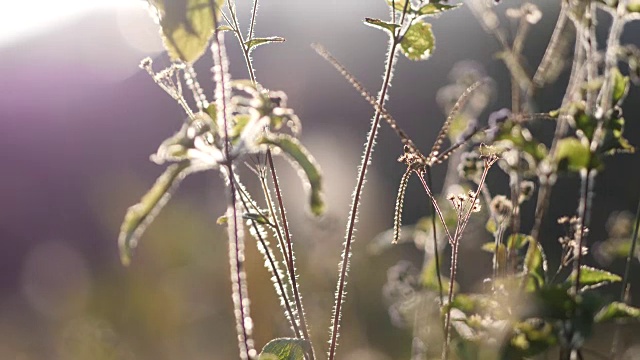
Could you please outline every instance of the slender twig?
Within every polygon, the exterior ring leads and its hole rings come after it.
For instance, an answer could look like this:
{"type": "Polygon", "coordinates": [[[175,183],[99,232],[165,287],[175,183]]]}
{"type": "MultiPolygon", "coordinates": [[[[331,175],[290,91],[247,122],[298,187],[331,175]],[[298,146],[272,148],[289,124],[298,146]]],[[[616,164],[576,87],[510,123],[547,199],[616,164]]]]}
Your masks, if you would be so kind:
{"type": "Polygon", "coordinates": [[[247,292],[246,275],[244,271],[244,242],[242,229],[238,217],[238,212],[235,184],[232,180],[234,175],[234,171],[229,140],[229,130],[230,124],[228,120],[230,110],[227,105],[228,91],[228,65],[224,45],[224,39],[222,33],[216,33],[213,38],[212,45],[212,51],[214,59],[214,78],[216,85],[216,99],[223,125],[224,141],[225,168],[227,172],[229,195],[229,201],[226,215],[230,218],[228,229],[229,234],[230,268],[232,276],[232,296],[236,315],[236,325],[241,359],[253,359],[256,355],[251,335],[252,329],[252,320],[250,316],[247,292]]]}
{"type": "Polygon", "coordinates": [[[247,37],[249,40],[253,39],[254,32],[254,28],[257,10],[258,4],[258,0],[254,0],[253,5],[250,23],[250,25],[247,37]]]}
{"type": "MultiPolygon", "coordinates": [[[[440,264],[438,244],[437,237],[436,220],[436,216],[434,204],[430,201],[430,206],[432,217],[431,216],[432,224],[433,243],[434,251],[434,255],[436,270],[436,274],[438,283],[439,291],[440,306],[444,305],[443,304],[443,288],[440,269],[440,264]]],[[[427,185],[431,188],[433,185],[431,174],[431,167],[427,166],[425,170],[427,181],[427,185]]],[[[425,250],[425,256],[426,254],[426,248],[425,250]]],[[[426,255],[425,258],[426,261],[426,255]]]]}
{"type": "MultiPolygon", "coordinates": [[[[297,323],[296,318],[291,308],[287,293],[282,280],[280,271],[277,265],[277,261],[272,253],[269,245],[263,236],[256,221],[252,219],[251,223],[256,237],[264,250],[264,255],[266,258],[271,272],[276,281],[277,291],[281,295],[282,304],[285,308],[286,314],[296,338],[300,338],[301,336],[300,330],[297,323]]],[[[240,197],[244,208],[249,212],[249,207],[252,202],[247,193],[239,192],[241,196],[240,197]]],[[[237,184],[237,188],[241,188],[240,184],[237,184]]],[[[233,180],[237,182],[237,179],[233,180]]]]}
{"type": "Polygon", "coordinates": [[[582,254],[582,250],[586,235],[585,233],[585,229],[589,224],[591,196],[596,170],[586,169],[581,171],[581,194],[578,214],[580,225],[578,233],[578,243],[574,250],[575,254],[574,255],[575,259],[573,263],[573,275],[575,279],[573,285],[572,293],[575,295],[579,294],[580,289],[582,254]]]}
{"type": "Polygon", "coordinates": [[[452,245],[450,282],[447,303],[447,311],[445,319],[445,342],[443,346],[442,359],[447,360],[449,357],[451,334],[451,313],[453,297],[453,291],[457,270],[458,252],[460,240],[467,226],[476,203],[486,180],[486,177],[490,168],[498,159],[495,155],[491,155],[490,157],[484,160],[484,169],[476,191],[470,199],[470,205],[465,214],[461,214],[463,210],[461,209],[458,215],[460,221],[457,222],[455,236],[452,245]]]}
{"type": "Polygon", "coordinates": [[[298,287],[297,280],[297,276],[295,272],[295,261],[289,229],[282,196],[277,176],[273,162],[271,152],[268,148],[266,155],[276,195],[277,202],[280,212],[283,230],[285,236],[289,260],[289,278],[293,292],[301,328],[304,337],[310,344],[310,351],[309,356],[310,360],[315,360],[315,351],[310,336],[300,293],[298,287]]]}
{"type": "MultiPolygon", "coordinates": [[[[376,110],[369,132],[363,158],[359,167],[358,179],[352,200],[351,208],[347,225],[347,231],[341,261],[339,266],[340,270],[331,328],[330,344],[328,355],[328,360],[334,360],[338,342],[339,328],[341,319],[342,307],[345,295],[346,279],[351,252],[352,243],[354,239],[355,223],[357,219],[361,195],[364,186],[366,175],[374,147],[379,127],[380,119],[382,113],[380,109],[383,105],[386,98],[393,71],[397,47],[399,42],[395,36],[391,40],[386,65],[385,73],[378,98],[377,104],[381,107],[376,110]]],[[[409,1],[406,1],[401,21],[404,19],[409,1]]]]}
{"type": "Polygon", "coordinates": [[[560,39],[565,27],[567,18],[567,12],[569,1],[562,1],[559,15],[553,33],[540,63],[533,77],[532,86],[528,92],[533,94],[533,87],[540,87],[544,85],[544,78],[550,65],[555,58],[557,47],[560,42],[560,39]]]}
{"type": "Polygon", "coordinates": [[[454,239],[451,235],[447,226],[443,213],[438,205],[435,197],[426,181],[422,172],[417,172],[417,176],[418,175],[425,190],[431,201],[431,203],[444,229],[450,244],[453,244],[454,239]]]}
{"type": "MultiPolygon", "coordinates": [[[[267,148],[266,155],[275,189],[281,216],[282,226],[281,230],[266,183],[262,184],[271,216],[273,217],[276,233],[285,262],[290,283],[296,307],[297,319],[294,316],[293,321],[299,321],[302,335],[309,343],[311,352],[308,355],[310,360],[315,360],[315,351],[310,336],[302,303],[302,299],[298,288],[294,257],[286,215],[275,168],[272,159],[271,150],[267,148]],[[283,231],[286,238],[286,245],[283,239],[283,231]]],[[[232,6],[231,0],[227,0],[228,6],[230,10],[235,27],[234,32],[241,46],[250,78],[253,84],[257,84],[255,74],[250,55],[250,50],[246,44],[239,28],[236,12],[232,6]]],[[[250,26],[248,36],[250,40],[253,36],[258,0],[254,0],[250,26]]]]}

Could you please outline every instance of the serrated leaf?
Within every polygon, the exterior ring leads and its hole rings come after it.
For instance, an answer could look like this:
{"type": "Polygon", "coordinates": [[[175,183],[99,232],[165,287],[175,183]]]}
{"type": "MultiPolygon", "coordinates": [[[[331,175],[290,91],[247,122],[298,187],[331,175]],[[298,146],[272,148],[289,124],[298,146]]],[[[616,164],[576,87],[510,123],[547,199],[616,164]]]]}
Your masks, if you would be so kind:
{"type": "Polygon", "coordinates": [[[587,169],[590,165],[591,161],[591,153],[588,145],[582,143],[576,138],[571,137],[559,140],[557,145],[556,158],[558,162],[559,169],[577,172],[583,169],[587,169]]]}
{"type": "Polygon", "coordinates": [[[623,101],[627,94],[629,87],[630,80],[628,76],[623,76],[617,67],[613,67],[611,76],[613,77],[612,102],[614,105],[619,104],[623,101]]]}
{"type": "Polygon", "coordinates": [[[596,323],[600,323],[611,320],[616,319],[640,319],[640,309],[636,308],[620,302],[612,302],[604,307],[595,315],[594,320],[596,323]]]}
{"type": "Polygon", "coordinates": [[[416,61],[420,60],[424,60],[430,57],[435,47],[435,40],[431,30],[431,24],[418,21],[411,25],[400,42],[401,51],[408,59],[416,61]]]}
{"type": "MultiPolygon", "coordinates": [[[[582,265],[580,268],[580,285],[582,289],[586,288],[591,289],[605,285],[610,283],[617,282],[621,281],[623,279],[618,275],[614,274],[604,270],[582,265]]],[[[567,281],[573,283],[575,280],[575,275],[573,272],[567,280],[567,281]]]]}
{"type": "Polygon", "coordinates": [[[305,360],[305,355],[309,350],[309,344],[306,340],[291,338],[279,338],[272,340],[264,346],[257,360],[305,360]]]}
{"type": "Polygon", "coordinates": [[[156,181],[149,191],[141,198],[140,202],[128,208],[126,215],[120,229],[118,243],[120,251],[121,261],[125,266],[130,263],[133,252],[137,245],[140,238],[146,229],[169,199],[172,193],[177,187],[179,183],[186,175],[186,171],[189,166],[189,162],[182,162],[180,163],[171,165],[165,171],[156,181]]]}
{"type": "Polygon", "coordinates": [[[213,2],[209,0],[174,0],[170,1],[162,0],[151,0],[151,4],[155,6],[160,16],[161,33],[164,45],[170,56],[173,61],[181,60],[188,63],[193,63],[206,51],[211,37],[214,32],[216,23],[220,13],[220,7],[223,0],[216,0],[215,9],[212,9],[213,2]]]}
{"type": "Polygon", "coordinates": [[[298,173],[303,179],[304,186],[309,195],[309,204],[311,212],[317,216],[322,215],[325,210],[325,205],[323,197],[322,182],[322,177],[319,165],[305,147],[295,138],[286,134],[277,134],[279,135],[268,134],[258,140],[258,144],[265,144],[274,146],[282,150],[299,170],[298,173]]]}
{"type": "Polygon", "coordinates": [[[245,45],[249,51],[258,46],[270,43],[279,42],[284,42],[286,38],[275,36],[271,37],[254,38],[250,40],[245,41],[245,45]]]}
{"type": "Polygon", "coordinates": [[[428,16],[437,15],[442,13],[446,11],[455,9],[461,6],[463,4],[449,5],[437,3],[429,3],[419,8],[416,12],[417,14],[423,16],[428,16]]]}
{"type": "Polygon", "coordinates": [[[392,23],[386,22],[379,19],[369,18],[365,18],[365,24],[386,31],[393,36],[395,32],[396,28],[400,27],[399,26],[399,25],[392,23]]]}

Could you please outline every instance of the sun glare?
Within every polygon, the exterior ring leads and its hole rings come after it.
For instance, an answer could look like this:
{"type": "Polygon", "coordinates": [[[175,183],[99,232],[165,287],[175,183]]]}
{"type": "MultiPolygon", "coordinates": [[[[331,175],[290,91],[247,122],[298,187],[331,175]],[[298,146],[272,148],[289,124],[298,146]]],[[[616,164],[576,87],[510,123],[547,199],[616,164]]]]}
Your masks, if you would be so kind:
{"type": "Polygon", "coordinates": [[[0,13],[0,47],[20,40],[25,37],[32,36],[89,12],[99,9],[106,8],[139,8],[146,5],[145,1],[137,0],[60,0],[56,1],[44,0],[30,0],[26,1],[7,1],[0,13]]]}

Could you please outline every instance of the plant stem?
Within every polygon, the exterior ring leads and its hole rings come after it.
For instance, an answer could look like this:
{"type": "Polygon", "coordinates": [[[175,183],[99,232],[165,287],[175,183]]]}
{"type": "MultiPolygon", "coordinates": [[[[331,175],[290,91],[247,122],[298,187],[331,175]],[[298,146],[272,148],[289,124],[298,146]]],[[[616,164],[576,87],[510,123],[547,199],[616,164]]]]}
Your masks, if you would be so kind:
{"type": "MultiPolygon", "coordinates": [[[[266,258],[272,275],[276,280],[276,292],[280,294],[282,304],[284,307],[291,326],[296,338],[301,338],[301,333],[297,323],[296,318],[291,308],[287,293],[282,280],[280,271],[277,265],[277,261],[272,254],[268,243],[263,237],[256,220],[251,221],[256,237],[264,250],[263,254],[266,258]]],[[[249,212],[249,206],[246,201],[252,203],[251,199],[246,199],[242,196],[243,192],[239,192],[241,196],[240,197],[244,208],[249,212]]],[[[240,188],[239,184],[237,188],[240,188]]]]}
{"type": "Polygon", "coordinates": [[[591,179],[596,175],[596,170],[584,169],[581,173],[581,194],[578,215],[580,223],[579,235],[577,247],[574,249],[575,253],[574,254],[575,260],[573,264],[573,275],[575,278],[572,291],[575,296],[580,292],[580,281],[582,257],[582,251],[585,235],[585,228],[589,225],[590,207],[590,193],[595,179],[591,179]]]}
{"type": "Polygon", "coordinates": [[[295,264],[294,256],[290,234],[282,196],[270,149],[265,153],[270,170],[276,194],[277,202],[280,212],[284,234],[286,238],[287,248],[289,260],[289,278],[294,295],[294,298],[300,322],[300,326],[304,337],[309,343],[311,351],[310,350],[309,356],[310,360],[315,360],[315,351],[310,336],[301,297],[296,279],[295,264]]]}
{"type": "Polygon", "coordinates": [[[499,158],[492,156],[490,158],[484,160],[484,169],[476,191],[474,195],[470,200],[471,205],[462,218],[460,213],[459,215],[459,219],[452,244],[451,269],[447,307],[447,312],[445,320],[445,343],[443,347],[442,360],[449,360],[449,348],[451,336],[451,314],[453,295],[453,290],[457,271],[457,267],[459,243],[470,219],[475,204],[483,188],[489,169],[499,158]]]}
{"type": "MultiPolygon", "coordinates": [[[[380,122],[381,112],[379,108],[377,108],[368,135],[364,155],[360,164],[358,178],[353,197],[347,226],[347,230],[342,257],[339,267],[340,273],[337,285],[337,291],[333,314],[328,359],[334,360],[338,341],[339,329],[341,319],[342,307],[345,295],[346,278],[348,271],[351,252],[351,248],[354,237],[355,223],[357,219],[360,200],[369,164],[370,163],[380,122]]],[[[386,69],[377,104],[382,107],[386,98],[389,85],[392,75],[398,42],[395,37],[391,42],[386,64],[386,69]]]]}
{"type": "MultiPolygon", "coordinates": [[[[440,265],[438,244],[437,239],[436,218],[436,214],[434,204],[430,201],[430,206],[432,217],[432,229],[433,239],[434,255],[436,270],[436,274],[439,288],[439,292],[440,306],[443,306],[443,287],[441,278],[440,265]]],[[[431,174],[431,167],[427,165],[426,169],[427,185],[432,188],[433,184],[431,174]]],[[[425,248],[425,255],[427,253],[425,248]]],[[[426,255],[425,260],[426,262],[426,255]]]]}
{"type": "Polygon", "coordinates": [[[233,179],[234,175],[233,164],[228,133],[230,124],[228,120],[230,110],[227,105],[228,91],[228,64],[224,46],[224,38],[222,33],[216,33],[213,38],[212,45],[212,51],[214,59],[214,65],[213,69],[216,86],[216,98],[219,114],[223,121],[225,166],[229,192],[228,197],[227,217],[230,219],[228,228],[229,236],[229,247],[230,267],[232,282],[232,297],[236,315],[236,324],[241,360],[253,359],[256,355],[251,334],[253,325],[249,310],[249,301],[247,295],[248,290],[246,282],[246,275],[244,271],[244,242],[242,229],[238,220],[239,211],[236,196],[236,189],[233,179]]]}

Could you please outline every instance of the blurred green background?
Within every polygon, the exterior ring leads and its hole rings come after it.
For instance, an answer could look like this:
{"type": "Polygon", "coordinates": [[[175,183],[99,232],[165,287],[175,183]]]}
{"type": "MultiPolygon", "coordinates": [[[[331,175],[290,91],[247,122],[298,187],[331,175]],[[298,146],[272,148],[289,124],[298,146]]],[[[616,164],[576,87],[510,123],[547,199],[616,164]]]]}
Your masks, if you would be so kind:
{"type": "MultiPolygon", "coordinates": [[[[142,57],[152,56],[156,67],[169,65],[154,25],[141,1],[7,1],[1,6],[0,67],[0,161],[0,290],[0,360],[53,359],[230,359],[238,357],[230,292],[225,229],[214,224],[225,208],[221,179],[214,172],[189,177],[143,238],[130,268],[121,267],[115,239],[126,208],[137,201],[163,169],[147,160],[160,142],[179,128],[183,115],[180,108],[137,66],[142,57]]],[[[308,46],[314,41],[325,45],[374,93],[379,87],[386,50],[386,35],[361,24],[364,17],[387,17],[387,6],[383,0],[320,1],[262,0],[255,29],[260,36],[283,36],[287,42],[258,48],[253,55],[258,81],[270,89],[285,91],[303,123],[303,140],[325,170],[328,214],[320,220],[306,216],[302,187],[285,160],[278,163],[293,234],[302,291],[317,349],[322,352],[327,340],[339,258],[350,198],[372,110],[344,80],[308,46]]],[[[367,245],[376,234],[391,227],[397,184],[404,170],[395,160],[401,152],[400,142],[383,126],[365,190],[349,282],[339,352],[340,358],[373,360],[409,358],[410,332],[392,326],[382,292],[388,268],[402,258],[420,264],[421,254],[411,245],[399,246],[377,256],[367,252],[367,245]]],[[[509,105],[509,84],[505,67],[493,56],[500,46],[480,28],[466,7],[432,21],[438,45],[430,61],[415,63],[400,57],[387,106],[421,148],[428,150],[444,117],[435,100],[438,89],[450,82],[447,73],[458,60],[477,60],[496,81],[497,93],[489,112],[509,105]]],[[[634,211],[639,194],[639,157],[627,155],[611,160],[597,184],[590,243],[606,240],[605,221],[613,211],[634,211]]],[[[275,337],[291,335],[254,243],[247,241],[247,267],[257,347],[275,337]]],[[[475,246],[489,237],[479,228],[470,230],[471,236],[462,256],[461,284],[468,291],[489,272],[491,258],[475,246]]],[[[558,251],[555,217],[573,213],[577,204],[578,181],[561,179],[543,235],[550,248],[558,251]]],[[[555,22],[558,5],[551,1],[540,4],[545,17],[533,30],[525,50],[531,65],[539,62],[555,22]]],[[[640,145],[639,92],[633,88],[625,111],[629,140],[640,145]]],[[[406,200],[405,222],[410,224],[427,214],[427,201],[413,182],[406,200]]],[[[547,88],[537,99],[541,111],[559,106],[566,74],[556,87],[547,88]]],[[[227,42],[233,78],[248,77],[240,51],[230,36],[227,42]]],[[[211,62],[206,56],[195,66],[207,93],[212,95],[211,62]]],[[[622,41],[640,43],[640,27],[629,26],[622,41]]],[[[248,24],[249,1],[238,1],[242,24],[248,24]]],[[[505,191],[506,179],[496,176],[494,192],[505,191]]],[[[610,332],[605,329],[597,339],[606,350],[610,332]]],[[[434,173],[439,184],[444,174],[444,166],[434,173]]],[[[621,273],[623,263],[614,261],[612,270],[621,273]]],[[[520,2],[504,2],[499,12],[520,2]]],[[[524,216],[530,219],[534,209],[524,208],[524,216]]],[[[640,282],[636,275],[632,285],[637,288],[640,282]]]]}

